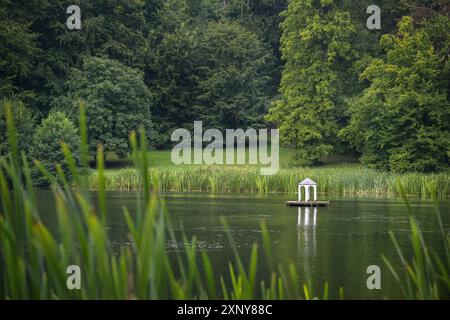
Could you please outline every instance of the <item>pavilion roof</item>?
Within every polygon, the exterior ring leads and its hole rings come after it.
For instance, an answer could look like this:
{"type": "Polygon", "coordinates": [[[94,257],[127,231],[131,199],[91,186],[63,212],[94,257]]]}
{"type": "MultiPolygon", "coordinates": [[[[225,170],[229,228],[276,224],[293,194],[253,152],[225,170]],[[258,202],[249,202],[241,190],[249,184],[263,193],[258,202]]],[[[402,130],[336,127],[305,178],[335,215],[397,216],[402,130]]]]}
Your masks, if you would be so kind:
{"type": "Polygon", "coordinates": [[[309,178],[307,178],[305,179],[298,184],[302,185],[317,185],[317,183],[309,178]]]}

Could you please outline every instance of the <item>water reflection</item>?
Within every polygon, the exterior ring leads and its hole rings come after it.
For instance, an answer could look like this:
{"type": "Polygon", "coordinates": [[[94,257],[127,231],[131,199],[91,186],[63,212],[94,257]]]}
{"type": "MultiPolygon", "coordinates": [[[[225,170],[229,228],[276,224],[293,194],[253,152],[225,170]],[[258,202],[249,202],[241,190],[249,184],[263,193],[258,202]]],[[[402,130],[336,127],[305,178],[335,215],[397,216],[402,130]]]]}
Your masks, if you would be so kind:
{"type": "Polygon", "coordinates": [[[303,260],[299,261],[299,265],[303,267],[303,271],[308,275],[312,273],[313,261],[317,254],[316,228],[317,224],[317,207],[298,207],[297,231],[298,241],[297,245],[298,249],[298,258],[303,260]]]}
{"type": "Polygon", "coordinates": [[[304,228],[311,227],[316,227],[317,221],[317,207],[298,207],[298,227],[304,226],[304,228]],[[304,222],[301,221],[304,216],[304,222]],[[311,222],[311,218],[312,220],[312,225],[311,222]]]}

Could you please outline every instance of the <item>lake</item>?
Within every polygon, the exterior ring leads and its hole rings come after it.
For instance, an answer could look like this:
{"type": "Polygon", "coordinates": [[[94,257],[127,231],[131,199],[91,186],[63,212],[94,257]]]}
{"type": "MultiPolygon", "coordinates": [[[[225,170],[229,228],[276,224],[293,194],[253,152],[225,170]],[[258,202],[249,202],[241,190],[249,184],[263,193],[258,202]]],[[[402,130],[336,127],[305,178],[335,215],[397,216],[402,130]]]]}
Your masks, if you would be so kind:
{"type": "MultiPolygon", "coordinates": [[[[327,280],[330,287],[330,297],[337,298],[338,287],[344,287],[345,299],[366,299],[401,298],[399,288],[380,256],[385,255],[398,267],[399,263],[396,253],[389,236],[390,229],[394,232],[403,250],[409,251],[409,222],[405,205],[401,199],[369,198],[327,198],[332,201],[330,207],[310,208],[289,208],[285,206],[285,200],[294,200],[295,196],[283,195],[258,196],[252,195],[221,194],[217,195],[196,193],[182,194],[169,193],[164,195],[172,221],[172,227],[179,240],[183,231],[189,239],[197,237],[199,251],[207,251],[211,259],[216,276],[228,272],[228,262],[234,258],[223,226],[220,221],[220,217],[226,218],[234,240],[246,266],[254,243],[262,244],[260,226],[261,219],[266,221],[270,234],[274,261],[282,263],[292,261],[296,266],[303,282],[309,280],[318,291],[327,280]],[[368,290],[365,282],[369,276],[366,272],[369,265],[378,265],[381,269],[381,290],[368,290]]],[[[108,209],[111,219],[111,245],[115,248],[129,243],[122,207],[127,206],[131,213],[136,205],[137,192],[109,192],[108,197],[108,209]]],[[[433,204],[429,201],[411,200],[412,207],[426,238],[434,249],[441,252],[442,245],[433,204]]],[[[43,219],[51,229],[56,223],[51,193],[42,191],[39,196],[40,202],[47,214],[43,219]]],[[[440,201],[439,206],[445,229],[450,231],[450,201],[440,201]]],[[[267,265],[261,246],[258,272],[261,277],[268,277],[267,265]]],[[[166,245],[172,253],[183,249],[183,243],[170,241],[166,245]]]]}

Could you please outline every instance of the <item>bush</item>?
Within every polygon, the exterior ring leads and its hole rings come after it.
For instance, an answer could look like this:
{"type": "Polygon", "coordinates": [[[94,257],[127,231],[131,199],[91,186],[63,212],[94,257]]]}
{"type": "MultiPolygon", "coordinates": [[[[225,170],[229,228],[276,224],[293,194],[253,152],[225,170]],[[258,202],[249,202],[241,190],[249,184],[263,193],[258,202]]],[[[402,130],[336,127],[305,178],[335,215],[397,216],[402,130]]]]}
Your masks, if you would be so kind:
{"type": "MultiPolygon", "coordinates": [[[[79,163],[79,140],[78,131],[74,124],[68,119],[64,113],[60,112],[52,112],[37,128],[33,136],[32,142],[31,155],[32,158],[40,161],[48,171],[54,174],[56,171],[56,166],[59,164],[68,178],[69,176],[67,167],[64,163],[64,156],[61,147],[61,143],[64,142],[72,152],[77,163],[79,163]]],[[[48,184],[48,182],[40,175],[35,174],[37,184],[48,184]]]]}
{"type": "Polygon", "coordinates": [[[30,109],[26,107],[23,103],[19,101],[9,100],[1,100],[0,115],[0,156],[8,154],[9,150],[8,137],[6,125],[5,108],[6,105],[9,104],[11,108],[14,122],[16,128],[19,151],[24,151],[28,153],[31,143],[31,139],[33,134],[35,121],[33,114],[30,109]]]}

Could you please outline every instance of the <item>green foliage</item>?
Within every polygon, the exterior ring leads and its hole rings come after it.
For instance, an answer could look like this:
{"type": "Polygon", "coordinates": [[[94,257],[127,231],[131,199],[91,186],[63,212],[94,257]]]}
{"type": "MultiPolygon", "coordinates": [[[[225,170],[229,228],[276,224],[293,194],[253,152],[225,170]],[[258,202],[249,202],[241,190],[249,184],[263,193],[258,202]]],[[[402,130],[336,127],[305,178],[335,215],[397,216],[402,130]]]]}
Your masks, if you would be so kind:
{"type": "Polygon", "coordinates": [[[73,69],[69,79],[66,83],[68,91],[65,95],[54,100],[55,109],[65,111],[73,119],[77,119],[78,104],[80,100],[86,102],[87,125],[90,144],[89,149],[93,155],[98,145],[103,145],[105,151],[113,152],[120,157],[125,157],[130,152],[128,141],[129,133],[143,125],[150,137],[154,139],[152,127],[150,108],[152,104],[152,96],[143,79],[143,74],[137,70],[126,66],[117,61],[104,58],[86,57],[82,69],[73,69]]]}
{"type": "Polygon", "coordinates": [[[361,75],[361,79],[370,81],[370,86],[350,104],[351,120],[349,126],[342,131],[341,135],[349,139],[362,154],[363,163],[379,169],[403,172],[408,171],[433,171],[445,169],[449,165],[448,151],[450,147],[450,104],[448,98],[450,64],[448,58],[449,40],[447,31],[450,26],[450,18],[442,17],[429,24],[427,28],[414,28],[412,19],[406,16],[399,24],[399,31],[397,35],[387,35],[382,38],[382,43],[387,49],[387,59],[374,59],[361,75]],[[433,38],[443,37],[443,33],[447,35],[444,41],[433,42],[433,38]]]}
{"type": "Polygon", "coordinates": [[[166,134],[166,140],[170,135],[171,130],[178,127],[191,128],[194,120],[205,120],[205,127],[224,128],[235,128],[261,124],[263,115],[265,111],[265,104],[269,98],[271,85],[269,76],[273,60],[266,47],[256,35],[234,22],[212,22],[200,27],[181,28],[174,32],[167,34],[158,47],[157,59],[152,72],[155,76],[149,85],[158,97],[154,111],[155,120],[160,126],[160,130],[166,134]]]}
{"type": "Polygon", "coordinates": [[[279,57],[280,31],[279,23],[283,20],[279,13],[286,9],[288,1],[286,0],[232,0],[230,1],[210,1],[216,4],[218,11],[217,16],[235,21],[237,21],[247,29],[257,34],[263,41],[269,45],[276,54],[277,61],[279,57]]]}
{"type": "Polygon", "coordinates": [[[151,29],[158,22],[154,13],[159,6],[158,1],[117,0],[113,2],[106,0],[82,0],[78,2],[82,12],[82,31],[68,30],[65,24],[68,16],[66,12],[67,2],[59,0],[52,0],[47,5],[34,3],[26,5],[26,14],[29,18],[33,17],[31,10],[38,10],[40,19],[34,22],[34,27],[41,35],[40,40],[41,44],[46,50],[41,58],[46,65],[42,71],[50,87],[52,96],[64,94],[65,88],[65,82],[72,68],[81,68],[84,56],[100,56],[119,61],[125,65],[140,68],[144,67],[153,37],[151,29]],[[146,16],[154,18],[153,23],[147,23],[146,16]],[[37,5],[41,8],[33,8],[37,5]]]}
{"type": "MultiPolygon", "coordinates": [[[[79,163],[80,160],[79,149],[80,142],[79,141],[78,131],[74,124],[68,119],[64,113],[60,112],[51,112],[36,129],[32,139],[31,155],[33,159],[39,160],[42,164],[50,173],[55,174],[59,167],[64,174],[66,180],[70,177],[67,165],[65,163],[65,157],[61,145],[63,144],[71,151],[75,161],[79,163]]],[[[36,173],[36,182],[39,184],[48,184],[49,182],[40,175],[36,173]]]]}
{"type": "Polygon", "coordinates": [[[0,3],[0,96],[9,96],[13,94],[19,94],[23,95],[27,92],[19,92],[23,89],[19,82],[32,73],[33,59],[33,55],[38,52],[36,41],[37,35],[30,30],[30,23],[18,12],[12,12],[11,9],[14,5],[10,0],[1,0],[0,3]]]}
{"type": "Polygon", "coordinates": [[[283,35],[281,41],[282,58],[285,62],[280,91],[283,97],[273,104],[266,119],[278,125],[280,132],[281,143],[294,145],[298,150],[297,156],[300,164],[310,164],[318,161],[325,156],[332,150],[338,128],[336,112],[340,109],[337,104],[339,96],[346,94],[339,87],[340,69],[349,64],[353,54],[351,42],[355,29],[351,22],[349,13],[336,8],[335,1],[323,1],[295,0],[290,2],[287,10],[284,14],[285,18],[282,24],[283,35]]]}
{"type": "Polygon", "coordinates": [[[5,111],[7,106],[10,108],[17,132],[18,145],[19,151],[23,151],[28,152],[31,145],[31,140],[34,130],[35,119],[31,110],[20,101],[16,101],[4,99],[0,103],[0,156],[4,156],[9,152],[7,127],[5,111]]]}
{"type": "Polygon", "coordinates": [[[103,0],[80,0],[70,4],[77,4],[81,7],[82,23],[82,31],[70,30],[66,27],[66,21],[69,15],[65,12],[70,3],[63,0],[37,0],[21,1],[1,0],[0,11],[0,94],[16,93],[22,96],[31,92],[35,93],[27,104],[44,112],[48,112],[51,100],[65,93],[65,83],[72,68],[81,68],[84,56],[101,56],[116,60],[135,68],[144,69],[147,61],[152,59],[153,47],[156,37],[156,28],[159,24],[159,10],[163,4],[163,0],[119,0],[115,1],[103,0]]]}
{"type": "Polygon", "coordinates": [[[239,128],[249,126],[257,126],[262,123],[262,117],[265,112],[265,104],[269,98],[269,70],[273,65],[272,57],[270,52],[255,34],[246,30],[237,23],[210,23],[205,31],[201,33],[199,41],[199,53],[202,64],[200,68],[205,76],[199,83],[200,96],[197,103],[203,107],[202,116],[209,126],[217,128],[239,128]]]}

